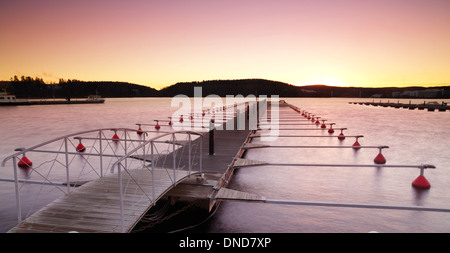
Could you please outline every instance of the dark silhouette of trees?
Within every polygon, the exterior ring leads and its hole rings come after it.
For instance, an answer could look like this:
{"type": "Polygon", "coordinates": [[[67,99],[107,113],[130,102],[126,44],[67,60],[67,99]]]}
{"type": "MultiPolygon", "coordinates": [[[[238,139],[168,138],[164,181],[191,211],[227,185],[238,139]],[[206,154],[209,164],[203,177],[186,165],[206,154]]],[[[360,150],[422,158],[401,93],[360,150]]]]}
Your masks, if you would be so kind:
{"type": "Polygon", "coordinates": [[[66,79],[60,78],[58,83],[54,83],[46,84],[42,78],[33,78],[29,76],[14,76],[8,81],[4,81],[0,82],[0,88],[5,88],[19,98],[84,98],[90,95],[100,95],[103,97],[173,97],[177,95],[182,94],[192,97],[194,96],[194,87],[202,87],[202,96],[207,96],[212,94],[224,97],[228,95],[239,95],[247,96],[252,94],[256,96],[263,95],[278,95],[284,97],[370,97],[376,94],[376,97],[382,97],[387,98],[392,97],[394,93],[400,98],[404,94],[409,94],[405,91],[429,90],[431,93],[433,89],[441,89],[434,98],[446,98],[450,97],[450,86],[434,87],[429,88],[421,87],[410,87],[400,88],[396,87],[374,88],[350,87],[338,87],[322,85],[296,86],[281,82],[262,79],[215,80],[204,81],[200,82],[181,82],[164,88],[159,91],[150,87],[124,82],[102,81],[82,81],[75,79],[66,79]]]}
{"type": "Polygon", "coordinates": [[[60,78],[59,83],[49,84],[45,83],[42,78],[33,78],[29,76],[25,77],[25,76],[20,77],[14,76],[10,81],[7,90],[13,93],[19,98],[84,98],[90,95],[100,95],[104,97],[150,97],[157,96],[157,90],[149,87],[123,82],[99,81],[82,81],[74,79],[66,79],[60,78]]]}

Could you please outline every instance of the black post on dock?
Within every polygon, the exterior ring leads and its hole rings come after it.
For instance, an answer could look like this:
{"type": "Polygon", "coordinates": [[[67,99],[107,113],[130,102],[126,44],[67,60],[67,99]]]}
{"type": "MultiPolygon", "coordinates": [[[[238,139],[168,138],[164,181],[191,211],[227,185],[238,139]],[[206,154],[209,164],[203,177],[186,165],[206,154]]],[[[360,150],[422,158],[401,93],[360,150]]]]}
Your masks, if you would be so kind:
{"type": "Polygon", "coordinates": [[[214,123],[214,119],[211,119],[210,123],[209,132],[209,155],[214,155],[214,134],[215,130],[214,123]]]}

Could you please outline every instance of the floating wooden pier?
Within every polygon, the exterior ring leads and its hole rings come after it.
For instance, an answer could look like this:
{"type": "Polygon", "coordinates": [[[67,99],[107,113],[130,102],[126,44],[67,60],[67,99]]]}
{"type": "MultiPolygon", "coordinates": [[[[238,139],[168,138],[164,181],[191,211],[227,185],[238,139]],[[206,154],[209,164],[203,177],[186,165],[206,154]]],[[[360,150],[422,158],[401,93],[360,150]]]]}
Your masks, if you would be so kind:
{"type": "MultiPolygon", "coordinates": [[[[309,202],[297,200],[278,200],[268,199],[256,193],[245,192],[227,188],[236,169],[257,166],[358,167],[408,167],[420,169],[422,177],[424,169],[435,169],[433,165],[326,164],[276,163],[270,161],[250,160],[245,158],[246,153],[253,149],[288,148],[320,149],[325,148],[354,148],[354,146],[321,146],[279,145],[275,142],[266,144],[251,143],[254,138],[261,138],[265,136],[261,128],[251,129],[248,121],[244,130],[218,130],[211,126],[226,123],[229,118],[225,115],[223,119],[216,118],[216,123],[210,125],[210,129],[204,129],[200,132],[182,131],[165,131],[166,126],[156,131],[141,130],[141,126],[155,126],[151,124],[139,124],[139,130],[121,129],[104,129],[91,132],[87,131],[49,141],[31,148],[23,149],[3,161],[2,166],[8,161],[12,161],[15,174],[15,179],[0,179],[1,181],[15,182],[17,195],[16,200],[18,204],[18,225],[9,231],[21,233],[42,232],[109,232],[132,232],[134,228],[158,200],[165,199],[175,202],[195,202],[208,212],[219,205],[221,201],[240,201],[278,204],[389,209],[450,212],[447,208],[393,206],[370,204],[309,202]],[[45,186],[53,186],[62,191],[67,188],[66,193],[46,206],[22,220],[20,193],[20,185],[25,183],[45,186]],[[67,171],[65,182],[56,182],[49,177],[43,176],[45,180],[39,181],[18,178],[16,163],[25,157],[25,153],[57,154],[55,158],[45,161],[30,168],[41,176],[48,172],[37,171],[50,164],[50,172],[58,166],[67,171]],[[73,181],[69,172],[75,160],[84,167],[76,178],[76,182],[81,182],[85,167],[91,169],[98,178],[85,181],[81,186],[73,181]],[[76,143],[71,142],[72,138],[86,145],[86,151],[69,151],[76,148],[76,143]],[[56,142],[60,150],[47,150],[43,146],[56,142]],[[147,133],[157,133],[157,137],[146,139],[147,133]],[[116,135],[112,138],[106,134],[112,131],[116,135]]],[[[307,138],[332,137],[329,131],[314,122],[310,122],[310,126],[300,126],[291,130],[321,130],[323,135],[280,135],[277,137],[307,138]]],[[[301,109],[280,101],[281,121],[287,118],[301,122],[301,109]]],[[[388,146],[361,146],[361,148],[376,148],[381,149],[388,146]]],[[[347,137],[361,138],[362,134],[347,137]]],[[[232,119],[237,119],[239,115],[233,114],[232,119]]],[[[302,113],[306,117],[310,117],[310,113],[302,113]]],[[[278,118],[269,122],[279,122],[278,118]]],[[[336,128],[342,132],[345,128],[336,128]]],[[[267,109],[267,114],[273,112],[267,109]]]]}
{"type": "MultiPolygon", "coordinates": [[[[123,213],[123,221],[120,208],[119,185],[115,174],[109,175],[82,185],[75,191],[62,197],[57,199],[29,217],[8,232],[14,233],[49,232],[63,233],[70,232],[90,233],[95,232],[107,233],[114,232],[129,232],[140,219],[152,206],[152,202],[144,194],[151,191],[153,186],[152,181],[152,174],[147,170],[142,171],[133,171],[133,175],[123,174],[122,179],[124,184],[128,183],[132,180],[132,176],[139,177],[139,184],[128,184],[128,186],[123,194],[127,195],[123,213]],[[123,222],[125,227],[121,228],[123,222]]],[[[164,170],[156,169],[156,173],[159,177],[156,195],[163,195],[172,185],[172,181],[170,177],[164,170]]],[[[179,181],[190,175],[185,171],[179,171],[179,181]]]]}
{"type": "Polygon", "coordinates": [[[21,106],[42,105],[57,105],[84,104],[100,104],[105,102],[105,99],[102,98],[98,96],[94,96],[96,97],[89,97],[86,99],[50,99],[36,100],[38,99],[30,100],[16,100],[5,102],[0,102],[0,106],[21,106]]]}
{"type": "MultiPolygon", "coordinates": [[[[16,191],[20,192],[19,184],[32,184],[54,186],[61,190],[61,186],[67,186],[67,193],[26,218],[22,221],[20,193],[17,197],[19,213],[19,224],[9,231],[17,233],[48,232],[103,232],[131,232],[134,227],[159,199],[168,197],[175,201],[203,199],[207,210],[211,210],[217,201],[210,199],[211,194],[220,188],[227,185],[232,175],[232,171],[228,170],[230,164],[236,156],[242,156],[241,146],[248,138],[250,130],[212,130],[195,133],[179,131],[169,133],[162,131],[160,136],[172,136],[172,139],[148,140],[133,137],[136,133],[142,137],[153,130],[137,132],[127,129],[103,129],[95,136],[83,136],[90,132],[84,132],[52,140],[28,149],[20,149],[20,152],[5,159],[3,165],[10,159],[16,172],[18,162],[26,153],[52,153],[57,154],[53,162],[47,161],[42,164],[59,164],[67,170],[67,182],[55,182],[50,178],[45,177],[43,181],[15,179],[1,179],[1,181],[16,182],[16,191]],[[114,164],[102,170],[119,170],[119,172],[105,175],[105,172],[96,172],[103,176],[83,184],[70,183],[69,173],[72,157],[96,157],[100,166],[105,166],[104,158],[119,159],[114,164]],[[92,147],[86,144],[86,150],[99,150],[99,153],[73,152],[68,149],[76,147],[70,140],[72,137],[80,142],[93,142],[92,147]],[[45,150],[44,145],[61,141],[60,150],[45,150]],[[118,147],[124,148],[125,155],[116,154],[118,147]],[[108,130],[115,133],[114,138],[106,137],[108,130]],[[182,140],[174,137],[181,134],[189,137],[182,140]],[[164,167],[159,168],[159,159],[164,161],[164,167]],[[106,148],[112,148],[113,154],[106,153],[106,148]],[[194,141],[193,135],[201,136],[194,141]],[[179,161],[189,161],[184,165],[179,161]],[[168,146],[163,151],[160,147],[168,146]],[[136,167],[129,165],[138,163],[136,167]],[[123,135],[118,133],[124,131],[123,135]]],[[[31,169],[40,174],[41,164],[31,169]]],[[[89,160],[88,168],[95,163],[89,160]]],[[[51,166],[50,171],[56,169],[51,166]]]]}
{"type": "Polygon", "coordinates": [[[434,103],[426,102],[419,104],[412,104],[411,102],[407,103],[400,103],[398,100],[395,104],[395,102],[390,102],[389,100],[386,102],[348,102],[351,104],[367,105],[385,107],[392,107],[398,109],[400,108],[412,110],[416,109],[421,110],[436,111],[441,111],[446,112],[444,111],[450,110],[450,106],[448,106],[446,102],[438,103],[434,103]]]}

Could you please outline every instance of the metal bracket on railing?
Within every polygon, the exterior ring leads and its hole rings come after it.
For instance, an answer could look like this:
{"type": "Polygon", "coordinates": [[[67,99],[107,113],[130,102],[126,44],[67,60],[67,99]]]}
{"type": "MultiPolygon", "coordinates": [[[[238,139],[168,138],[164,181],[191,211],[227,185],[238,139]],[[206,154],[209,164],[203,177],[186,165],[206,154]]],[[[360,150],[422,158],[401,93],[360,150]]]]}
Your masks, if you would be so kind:
{"type": "Polygon", "coordinates": [[[433,165],[429,164],[422,164],[419,166],[418,167],[420,170],[420,175],[423,176],[424,174],[424,170],[427,169],[435,169],[437,168],[433,165]]]}

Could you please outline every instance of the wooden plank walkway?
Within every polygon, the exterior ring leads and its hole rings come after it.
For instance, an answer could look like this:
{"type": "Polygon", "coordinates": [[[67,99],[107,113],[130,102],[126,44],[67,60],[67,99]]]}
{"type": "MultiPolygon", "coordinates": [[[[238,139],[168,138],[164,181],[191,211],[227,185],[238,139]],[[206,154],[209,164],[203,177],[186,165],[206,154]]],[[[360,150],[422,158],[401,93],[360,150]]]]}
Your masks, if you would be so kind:
{"type": "MultiPolygon", "coordinates": [[[[117,174],[113,174],[85,183],[69,194],[62,196],[30,216],[8,232],[12,233],[64,233],[68,232],[101,233],[122,232],[121,220],[119,186],[117,174]]],[[[227,171],[228,166],[239,151],[242,144],[250,134],[250,130],[216,130],[214,136],[215,142],[214,155],[209,155],[209,134],[205,132],[203,140],[203,162],[203,171],[210,180],[196,186],[191,183],[197,179],[191,177],[185,184],[180,184],[180,188],[176,190],[172,185],[171,177],[173,172],[168,173],[163,169],[155,169],[155,180],[157,184],[155,196],[159,199],[174,188],[172,195],[180,195],[207,199],[221,182],[220,176],[227,171]],[[199,185],[208,187],[198,187],[199,185]]],[[[151,194],[152,190],[152,176],[149,170],[133,170],[132,177],[139,180],[139,186],[136,185],[127,173],[122,172],[122,181],[124,189],[124,232],[130,232],[137,223],[152,206],[151,199],[147,198],[142,190],[151,194]]],[[[188,178],[188,172],[183,170],[177,170],[177,181],[180,182],[188,178]]]]}
{"type": "MultiPolygon", "coordinates": [[[[48,233],[85,232],[90,233],[131,232],[134,227],[149,210],[153,204],[153,196],[145,196],[152,193],[152,175],[150,170],[132,170],[131,176],[122,171],[123,199],[123,208],[121,212],[120,201],[119,184],[117,174],[112,174],[86,183],[71,192],[59,198],[33,214],[9,231],[15,233],[48,233]]],[[[247,123],[246,130],[215,130],[214,139],[214,155],[209,155],[209,132],[203,133],[202,166],[203,177],[191,177],[184,183],[178,184],[189,176],[187,171],[177,170],[177,182],[174,186],[172,182],[173,171],[168,172],[161,168],[155,168],[155,201],[161,198],[170,192],[180,195],[206,199],[210,202],[210,198],[213,193],[217,193],[217,189],[226,186],[232,175],[234,167],[230,166],[234,161],[236,157],[241,157],[245,151],[241,147],[245,141],[249,140],[250,131],[247,123]],[[182,186],[177,190],[170,191],[178,185],[182,186]]],[[[199,175],[199,171],[190,173],[199,175]]],[[[138,156],[134,159],[143,159],[138,156]]]]}
{"type": "Polygon", "coordinates": [[[426,109],[429,111],[434,111],[436,110],[441,111],[445,111],[450,110],[450,106],[447,105],[447,103],[442,102],[442,104],[429,104],[425,103],[425,102],[421,104],[402,103],[396,102],[398,103],[386,102],[348,102],[351,104],[368,105],[384,107],[403,108],[413,110],[417,108],[418,110],[422,110],[426,109]]]}
{"type": "MultiPolygon", "coordinates": [[[[121,221],[119,187],[117,174],[112,174],[99,179],[91,181],[79,187],[71,193],[57,199],[32,215],[15,227],[8,231],[16,233],[45,232],[47,233],[52,232],[63,233],[72,231],[93,233],[94,232],[122,232],[121,221]]],[[[148,193],[152,193],[152,173],[148,170],[133,170],[131,174],[139,183],[139,187],[131,178],[129,174],[122,172],[122,180],[124,191],[124,231],[128,233],[141,218],[152,206],[151,200],[146,196],[142,190],[148,193]]],[[[155,169],[155,176],[154,180],[158,182],[158,187],[155,188],[155,196],[161,196],[171,189],[172,184],[170,176],[165,169],[155,169]]],[[[176,178],[180,181],[188,176],[188,171],[178,170],[176,178]]]]}
{"type": "Polygon", "coordinates": [[[215,197],[216,199],[221,200],[232,200],[253,201],[264,201],[267,199],[264,197],[256,194],[245,192],[230,189],[226,188],[221,188],[215,197]]]}
{"type": "Polygon", "coordinates": [[[186,179],[168,192],[166,196],[184,201],[203,200],[202,205],[210,211],[216,206],[217,202],[213,197],[217,192],[217,190],[228,185],[234,172],[235,166],[230,166],[242,157],[245,151],[241,147],[243,143],[249,140],[251,130],[216,130],[214,138],[215,142],[214,155],[209,155],[209,134],[205,134],[203,141],[203,178],[192,178],[186,179]]]}

